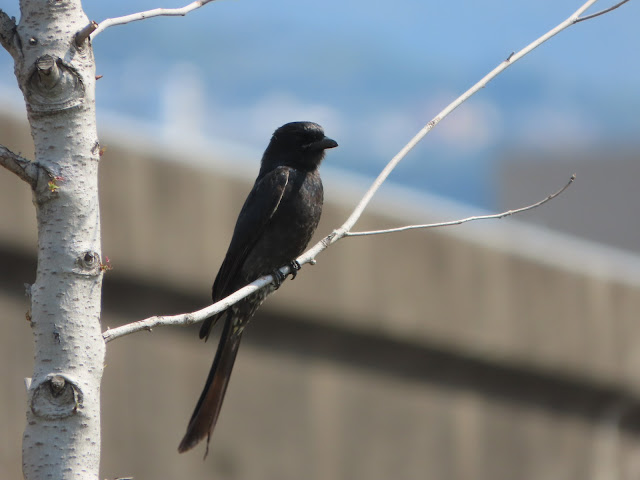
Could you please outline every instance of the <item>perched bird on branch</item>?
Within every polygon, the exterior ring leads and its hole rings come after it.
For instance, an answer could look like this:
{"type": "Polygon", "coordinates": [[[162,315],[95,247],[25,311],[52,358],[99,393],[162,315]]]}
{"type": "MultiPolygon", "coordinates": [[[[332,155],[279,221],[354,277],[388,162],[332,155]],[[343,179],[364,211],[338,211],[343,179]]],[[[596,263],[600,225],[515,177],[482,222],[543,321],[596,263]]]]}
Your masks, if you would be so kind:
{"type": "Polygon", "coordinates": [[[294,261],[305,249],[319,223],[323,202],[323,188],[318,169],[327,149],[337,147],[337,142],[325,136],[322,126],[311,122],[293,122],[284,125],[275,131],[263,155],[258,176],[240,212],[227,253],[213,284],[212,295],[214,303],[264,275],[273,274],[276,280],[268,286],[254,293],[222,312],[206,320],[200,329],[200,338],[207,339],[217,320],[224,317],[224,324],[212,367],[178,450],[182,453],[192,448],[207,436],[207,452],[209,440],[219,415],[244,328],[267,296],[279,287],[284,278],[278,269],[290,264],[293,277],[300,266],[294,261]]]}

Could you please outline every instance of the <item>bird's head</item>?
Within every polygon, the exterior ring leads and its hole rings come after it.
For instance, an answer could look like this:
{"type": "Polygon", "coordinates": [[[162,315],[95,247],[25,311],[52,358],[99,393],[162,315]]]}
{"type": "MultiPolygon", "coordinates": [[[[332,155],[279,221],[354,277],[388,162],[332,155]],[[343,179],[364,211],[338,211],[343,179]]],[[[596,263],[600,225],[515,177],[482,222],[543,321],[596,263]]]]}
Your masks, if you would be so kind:
{"type": "Polygon", "coordinates": [[[262,163],[262,170],[267,171],[278,166],[284,165],[299,169],[312,170],[316,169],[322,161],[326,149],[337,147],[337,142],[330,138],[326,137],[321,126],[315,123],[306,121],[299,121],[285,124],[277,129],[273,134],[270,142],[263,156],[262,163]]]}

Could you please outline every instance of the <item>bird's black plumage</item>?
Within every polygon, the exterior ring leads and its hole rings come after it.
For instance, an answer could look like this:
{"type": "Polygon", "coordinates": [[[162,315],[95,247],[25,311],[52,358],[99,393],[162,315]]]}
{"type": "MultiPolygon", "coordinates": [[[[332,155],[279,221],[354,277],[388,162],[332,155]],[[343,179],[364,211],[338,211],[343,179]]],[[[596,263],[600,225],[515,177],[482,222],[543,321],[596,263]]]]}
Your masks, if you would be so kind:
{"type": "MultiPolygon", "coordinates": [[[[240,212],[227,253],[213,284],[212,297],[214,302],[222,299],[245,285],[294,261],[304,250],[315,231],[321,215],[323,200],[323,188],[318,169],[326,149],[336,147],[337,143],[324,135],[323,127],[311,122],[291,122],[277,129],[263,155],[257,179],[240,212]]],[[[206,320],[200,329],[200,338],[207,338],[218,319],[224,317],[224,326],[210,373],[179,447],[180,453],[189,450],[206,436],[208,441],[218,418],[243,331],[252,316],[267,296],[277,288],[272,284],[258,291],[219,314],[206,320]]]]}

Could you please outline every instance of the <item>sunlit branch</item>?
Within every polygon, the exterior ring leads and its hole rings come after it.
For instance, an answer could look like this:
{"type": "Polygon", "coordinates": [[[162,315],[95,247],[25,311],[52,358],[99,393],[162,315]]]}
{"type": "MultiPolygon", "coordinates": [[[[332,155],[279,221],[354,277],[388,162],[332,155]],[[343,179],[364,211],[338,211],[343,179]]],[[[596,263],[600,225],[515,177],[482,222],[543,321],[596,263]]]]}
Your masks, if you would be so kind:
{"type": "Polygon", "coordinates": [[[530,205],[516,209],[506,211],[501,213],[473,216],[461,219],[451,221],[428,224],[412,225],[387,229],[356,232],[348,232],[343,236],[348,237],[375,235],[381,234],[401,232],[410,230],[452,226],[479,220],[498,219],[532,210],[548,202],[561,194],[572,184],[576,177],[575,173],[567,183],[558,191],[548,196],[542,200],[530,205]]]}
{"type": "Polygon", "coordinates": [[[121,25],[150,18],[161,16],[183,16],[190,12],[216,0],[198,0],[180,8],[157,8],[120,17],[106,19],[99,23],[97,28],[91,35],[92,40],[99,34],[107,28],[117,25],[121,25]]]}

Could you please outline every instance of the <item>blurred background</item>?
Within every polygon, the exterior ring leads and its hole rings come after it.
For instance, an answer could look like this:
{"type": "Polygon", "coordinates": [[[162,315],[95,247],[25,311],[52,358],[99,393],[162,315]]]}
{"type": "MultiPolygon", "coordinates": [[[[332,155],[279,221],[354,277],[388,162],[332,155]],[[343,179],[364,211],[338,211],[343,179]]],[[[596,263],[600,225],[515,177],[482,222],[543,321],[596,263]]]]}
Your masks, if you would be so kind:
{"type": "MultiPolygon", "coordinates": [[[[432,231],[342,241],[266,303],[248,331],[207,462],[200,462],[199,453],[178,456],[175,451],[212,360],[214,346],[200,343],[193,329],[165,329],[109,344],[104,389],[104,478],[133,475],[137,478],[368,479],[601,479],[638,478],[640,471],[638,424],[640,274],[638,206],[640,77],[639,2],[630,2],[618,10],[570,28],[513,66],[440,124],[399,166],[358,227],[368,228],[453,219],[472,214],[516,208],[544,198],[577,173],[577,182],[558,200],[515,219],[432,231]]],[[[104,328],[160,313],[176,313],[204,307],[238,211],[257,171],[258,160],[274,128],[290,120],[316,120],[340,145],[323,164],[327,203],[318,238],[340,224],[382,166],[432,117],[501,61],[565,19],[581,2],[566,0],[527,2],[376,2],[219,0],[183,18],[160,18],[109,29],[96,38],[98,124],[101,142],[107,148],[100,171],[104,250],[115,266],[105,279],[104,328]]],[[[1,414],[0,477],[18,476],[24,405],[21,379],[30,375],[31,355],[22,284],[35,280],[35,218],[28,188],[0,170],[0,303],[3,316],[0,355],[6,388],[0,390],[1,414]]],[[[0,144],[32,156],[24,106],[8,53],[0,53],[0,144]]],[[[84,8],[97,21],[150,8],[182,6],[179,1],[88,2],[84,8]]],[[[3,2],[6,13],[19,16],[17,2],[3,2]]]]}

